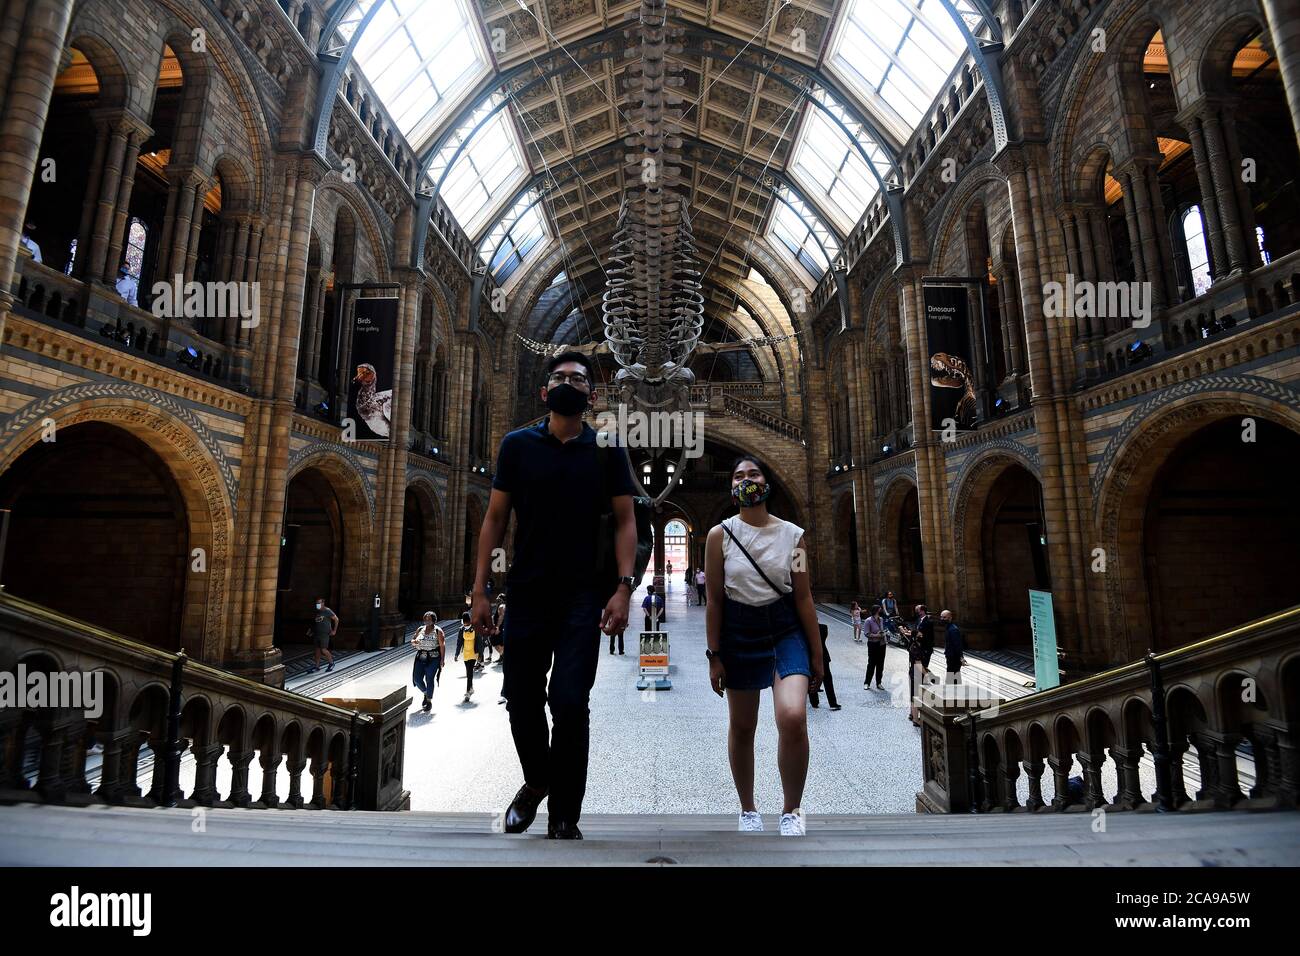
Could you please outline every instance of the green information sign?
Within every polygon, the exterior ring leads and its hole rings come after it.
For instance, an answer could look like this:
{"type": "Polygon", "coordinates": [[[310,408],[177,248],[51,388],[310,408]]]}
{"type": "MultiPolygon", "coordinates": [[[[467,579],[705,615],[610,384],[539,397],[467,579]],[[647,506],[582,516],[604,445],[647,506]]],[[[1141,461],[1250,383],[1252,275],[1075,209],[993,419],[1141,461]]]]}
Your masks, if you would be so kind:
{"type": "Polygon", "coordinates": [[[1036,690],[1045,690],[1058,686],[1060,682],[1057,645],[1052,598],[1051,592],[1029,589],[1029,596],[1036,686],[1036,690]]]}

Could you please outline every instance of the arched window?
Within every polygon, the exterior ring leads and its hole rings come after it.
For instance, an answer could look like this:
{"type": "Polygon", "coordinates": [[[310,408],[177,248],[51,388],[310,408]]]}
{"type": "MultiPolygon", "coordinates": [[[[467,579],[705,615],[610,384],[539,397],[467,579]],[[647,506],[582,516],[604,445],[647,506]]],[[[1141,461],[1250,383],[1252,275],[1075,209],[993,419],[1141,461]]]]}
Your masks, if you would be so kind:
{"type": "Polygon", "coordinates": [[[148,229],[139,218],[132,218],[128,233],[124,259],[116,285],[117,291],[129,305],[138,306],[138,287],[143,266],[144,256],[148,235],[148,229]]]}
{"type": "Polygon", "coordinates": [[[1199,205],[1193,204],[1183,214],[1182,222],[1187,258],[1195,296],[1200,296],[1209,290],[1212,280],[1203,222],[1199,205]]]}

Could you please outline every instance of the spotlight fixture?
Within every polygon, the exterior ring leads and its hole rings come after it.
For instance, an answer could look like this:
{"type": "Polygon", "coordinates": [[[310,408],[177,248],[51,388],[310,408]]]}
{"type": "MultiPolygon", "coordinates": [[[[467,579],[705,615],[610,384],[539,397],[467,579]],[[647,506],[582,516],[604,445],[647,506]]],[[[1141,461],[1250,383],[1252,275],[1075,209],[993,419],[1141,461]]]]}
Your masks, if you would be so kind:
{"type": "Polygon", "coordinates": [[[323,417],[329,417],[330,407],[327,401],[323,400],[315,406],[314,411],[319,415],[323,417]]]}
{"type": "Polygon", "coordinates": [[[1136,364],[1148,358],[1153,354],[1153,350],[1151,346],[1143,340],[1138,339],[1129,346],[1129,364],[1136,364]]]}
{"type": "Polygon", "coordinates": [[[882,454],[888,455],[892,453],[893,449],[892,444],[887,443],[882,446],[882,454]]]}

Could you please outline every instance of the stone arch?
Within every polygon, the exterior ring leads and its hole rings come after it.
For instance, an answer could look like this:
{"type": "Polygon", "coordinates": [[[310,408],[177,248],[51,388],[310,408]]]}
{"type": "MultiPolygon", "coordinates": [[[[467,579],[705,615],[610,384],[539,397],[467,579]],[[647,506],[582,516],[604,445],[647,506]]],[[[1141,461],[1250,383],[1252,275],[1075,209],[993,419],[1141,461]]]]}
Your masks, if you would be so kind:
{"type": "MultiPolygon", "coordinates": [[[[448,538],[450,529],[446,517],[445,499],[430,475],[408,471],[405,492],[417,502],[422,526],[418,531],[420,554],[415,555],[416,563],[414,570],[407,569],[408,549],[406,530],[409,517],[404,506],[403,540],[399,579],[399,599],[405,598],[416,605],[429,605],[445,594],[444,581],[445,561],[437,560],[444,552],[442,542],[448,538]],[[410,573],[418,574],[418,579],[408,582],[407,578],[410,573]]],[[[408,608],[408,617],[417,616],[431,607],[408,608]]]]}
{"type": "MultiPolygon", "coordinates": [[[[286,490],[293,479],[310,470],[321,474],[336,498],[341,526],[337,547],[341,548],[341,557],[354,569],[369,569],[376,507],[374,491],[360,462],[350,450],[340,444],[319,442],[307,446],[290,456],[286,478],[286,490]]],[[[368,617],[375,572],[342,574],[339,578],[340,592],[339,606],[335,608],[345,628],[355,631],[368,617]]]]}
{"type": "Polygon", "coordinates": [[[908,536],[911,548],[921,548],[919,536],[912,537],[904,525],[912,504],[915,500],[919,522],[919,491],[913,472],[902,472],[894,475],[879,496],[880,501],[877,526],[880,530],[879,547],[881,579],[877,584],[880,594],[871,596],[873,600],[884,596],[886,591],[893,590],[901,613],[918,603],[924,603],[926,586],[924,570],[916,571],[916,555],[904,547],[904,535],[908,536]],[[912,558],[910,568],[908,558],[912,558]]]}
{"type": "Polygon", "coordinates": [[[103,109],[124,109],[130,104],[131,81],[127,74],[121,57],[112,43],[101,36],[98,31],[88,28],[83,29],[74,24],[69,33],[70,38],[64,49],[77,49],[85,56],[95,74],[100,89],[97,106],[103,109]]]}
{"type": "Polygon", "coordinates": [[[208,112],[207,105],[212,85],[211,78],[212,65],[209,56],[192,51],[192,34],[180,25],[174,24],[164,33],[163,42],[172,52],[180,65],[183,77],[183,94],[177,117],[177,127],[173,140],[173,163],[178,165],[198,164],[201,142],[204,135],[203,122],[208,112]]]}
{"type": "MultiPolygon", "coordinates": [[[[367,201],[367,197],[356,184],[343,182],[339,171],[331,171],[318,191],[318,204],[324,196],[332,195],[337,197],[339,213],[346,209],[359,233],[364,235],[372,254],[376,272],[372,279],[379,282],[391,281],[391,250],[384,238],[384,233],[367,201]]],[[[359,281],[355,266],[351,281],[359,281]]]]}
{"type": "Polygon", "coordinates": [[[1162,465],[1184,440],[1216,421],[1246,417],[1261,418],[1300,435],[1300,393],[1284,383],[1243,375],[1208,375],[1198,380],[1184,382],[1158,393],[1127,417],[1106,446],[1092,479],[1094,516],[1107,556],[1104,617],[1108,623],[1111,658],[1132,661],[1146,652],[1151,613],[1143,555],[1143,522],[1121,521],[1121,515],[1142,514],[1162,465]]]}
{"type": "Polygon", "coordinates": [[[1225,95],[1231,93],[1231,73],[1233,61],[1238,51],[1256,34],[1268,32],[1258,13],[1258,8],[1253,5],[1229,13],[1217,29],[1212,32],[1204,44],[1195,54],[1196,69],[1192,73],[1197,86],[1196,95],[1225,95]]]}
{"type": "Polygon", "coordinates": [[[930,247],[931,262],[941,262],[958,230],[965,228],[967,215],[973,202],[982,200],[982,191],[992,183],[1008,189],[1008,180],[1001,170],[991,162],[984,162],[968,171],[962,177],[952,195],[947,200],[943,215],[933,232],[930,247]]]}
{"type": "Polygon", "coordinates": [[[999,612],[1001,602],[993,595],[987,578],[986,557],[997,552],[986,539],[986,519],[990,507],[995,505],[990,496],[1006,474],[1018,468],[1035,482],[1041,509],[1042,483],[1037,456],[1019,443],[999,438],[967,460],[951,484],[950,502],[957,576],[957,613],[967,622],[965,629],[972,646],[993,645],[1024,637],[1022,622],[1012,622],[999,612]],[[1009,632],[1008,625],[1014,623],[1015,627],[1009,632]]]}
{"type": "Polygon", "coordinates": [[[13,413],[0,430],[0,474],[6,471],[26,451],[40,441],[47,423],[52,422],[56,430],[83,423],[100,422],[119,427],[143,442],[165,463],[183,499],[189,524],[188,547],[204,550],[207,574],[188,573],[186,577],[182,614],[183,635],[202,635],[186,648],[205,662],[219,663],[225,653],[226,592],[230,570],[234,515],[235,488],[234,473],[214,437],[194,413],[169,396],[143,386],[109,382],[72,386],[52,392],[13,413]]]}

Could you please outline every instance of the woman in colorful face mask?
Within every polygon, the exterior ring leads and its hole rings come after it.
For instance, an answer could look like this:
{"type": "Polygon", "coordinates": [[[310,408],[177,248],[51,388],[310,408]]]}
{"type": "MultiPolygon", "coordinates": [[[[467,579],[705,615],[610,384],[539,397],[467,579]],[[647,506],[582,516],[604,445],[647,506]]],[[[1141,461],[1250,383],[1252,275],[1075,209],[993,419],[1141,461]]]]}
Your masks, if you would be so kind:
{"type": "Polygon", "coordinates": [[[801,805],[809,758],[806,711],[809,690],[819,687],[824,673],[820,636],[811,590],[802,528],[768,513],[766,504],[772,492],[763,464],[752,456],[742,456],[732,467],[731,494],[739,512],[712,529],[707,536],[705,570],[707,598],[706,625],[711,684],[715,693],[726,698],[729,712],[728,749],[731,769],[741,808],[738,829],[745,833],[764,829],[753,797],[754,743],[761,689],[772,688],[778,732],[778,760],[785,802],[779,828],[782,835],[802,836],[806,830],[801,805]]]}

